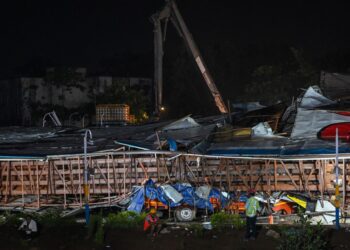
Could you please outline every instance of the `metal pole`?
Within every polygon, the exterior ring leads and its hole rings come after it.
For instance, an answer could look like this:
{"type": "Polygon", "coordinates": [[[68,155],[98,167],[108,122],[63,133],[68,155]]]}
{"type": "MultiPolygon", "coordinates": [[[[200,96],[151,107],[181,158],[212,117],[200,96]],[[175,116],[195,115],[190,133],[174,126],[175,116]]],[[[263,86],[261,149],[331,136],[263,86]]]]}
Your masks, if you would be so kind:
{"type": "Polygon", "coordinates": [[[24,208],[25,205],[24,200],[24,180],[23,169],[23,165],[21,160],[21,182],[22,186],[21,184],[22,196],[22,207],[24,208]]]}
{"type": "Polygon", "coordinates": [[[62,178],[63,184],[64,200],[64,209],[66,209],[66,190],[65,175],[65,163],[63,163],[62,166],[62,178]]]}
{"type": "Polygon", "coordinates": [[[108,197],[108,204],[110,205],[111,202],[110,197],[110,187],[109,172],[109,168],[110,170],[109,165],[110,165],[109,160],[109,156],[107,153],[107,181],[108,197]]]}
{"type": "Polygon", "coordinates": [[[340,199],[339,190],[339,184],[338,180],[339,176],[338,159],[338,128],[336,128],[336,139],[335,137],[336,145],[336,154],[335,165],[336,177],[335,194],[335,198],[336,216],[336,229],[338,230],[340,229],[339,216],[340,199]]]}
{"type": "Polygon", "coordinates": [[[182,33],[184,39],[189,47],[194,58],[202,74],[204,79],[214,98],[216,106],[217,106],[221,113],[228,113],[228,110],[224,102],[220,93],[217,88],[215,83],[207,67],[204,62],[203,58],[192,36],[179,11],[175,1],[170,1],[170,4],[177,21],[182,33]]]}
{"type": "Polygon", "coordinates": [[[162,95],[163,89],[162,91],[163,83],[163,73],[162,69],[163,65],[163,39],[161,23],[160,19],[159,14],[157,14],[151,17],[151,18],[154,24],[154,80],[155,102],[155,112],[158,116],[159,115],[161,106],[162,106],[162,95]]]}
{"type": "Polygon", "coordinates": [[[126,157],[124,153],[123,158],[123,187],[124,199],[126,196],[126,157]]]}
{"type": "Polygon", "coordinates": [[[91,131],[87,129],[85,132],[84,139],[84,192],[85,210],[85,215],[86,223],[88,226],[90,219],[89,198],[89,194],[88,177],[88,171],[87,152],[87,137],[89,133],[90,139],[92,139],[92,135],[91,131]]]}
{"type": "Polygon", "coordinates": [[[82,204],[82,194],[81,179],[81,166],[80,161],[81,163],[80,157],[78,157],[78,172],[79,188],[79,204],[81,208],[82,204]]]}

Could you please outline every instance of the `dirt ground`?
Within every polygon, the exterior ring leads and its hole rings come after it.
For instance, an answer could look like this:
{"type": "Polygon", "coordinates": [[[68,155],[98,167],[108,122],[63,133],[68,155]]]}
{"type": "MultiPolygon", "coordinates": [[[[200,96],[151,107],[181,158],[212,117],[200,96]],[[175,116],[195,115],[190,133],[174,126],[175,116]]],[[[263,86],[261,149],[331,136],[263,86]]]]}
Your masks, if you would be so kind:
{"type": "Polygon", "coordinates": [[[276,240],[269,238],[265,235],[265,230],[260,231],[260,235],[256,240],[252,240],[247,242],[243,241],[244,235],[244,230],[239,231],[231,230],[224,232],[207,231],[202,235],[194,235],[194,233],[188,230],[181,229],[177,231],[172,231],[172,233],[161,235],[153,241],[145,236],[143,233],[115,232],[109,232],[106,236],[106,245],[110,245],[113,250],[115,246],[118,246],[118,250],[134,249],[179,250],[191,249],[192,250],[220,249],[224,250],[241,249],[275,249],[278,244],[276,240]]]}
{"type": "MultiPolygon", "coordinates": [[[[131,250],[129,249],[158,250],[183,250],[187,249],[196,250],[216,249],[221,250],[235,249],[239,250],[248,249],[275,249],[278,245],[278,240],[266,236],[267,228],[260,228],[258,236],[256,240],[251,240],[247,242],[243,240],[244,230],[227,230],[223,232],[209,231],[205,231],[201,235],[189,229],[183,228],[169,228],[171,232],[166,234],[160,234],[157,238],[153,239],[146,236],[142,231],[132,230],[109,230],[105,232],[104,241],[103,245],[97,245],[92,238],[86,238],[87,232],[83,225],[73,225],[68,227],[63,226],[44,230],[35,238],[29,241],[24,240],[19,234],[16,229],[3,226],[0,227],[0,249],[4,249],[8,250],[15,249],[42,250],[57,249],[61,250],[68,249],[89,249],[93,250],[106,249],[131,250]]],[[[350,232],[343,229],[339,231],[329,230],[330,240],[330,249],[340,250],[341,249],[350,249],[350,232]]]]}

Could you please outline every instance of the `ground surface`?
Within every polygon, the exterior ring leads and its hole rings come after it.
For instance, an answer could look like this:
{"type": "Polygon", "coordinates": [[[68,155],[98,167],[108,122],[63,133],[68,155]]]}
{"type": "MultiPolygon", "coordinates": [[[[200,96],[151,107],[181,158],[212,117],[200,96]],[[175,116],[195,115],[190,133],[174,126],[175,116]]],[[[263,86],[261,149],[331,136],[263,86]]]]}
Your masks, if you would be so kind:
{"type": "MultiPolygon", "coordinates": [[[[65,226],[66,225],[53,228],[42,230],[38,237],[29,241],[23,240],[14,227],[0,226],[0,249],[22,249],[35,250],[58,249],[93,249],[97,250],[102,249],[116,249],[120,250],[141,249],[146,250],[151,249],[158,250],[182,250],[189,249],[193,250],[234,249],[275,249],[278,245],[278,241],[270,237],[266,236],[266,228],[260,228],[258,239],[246,242],[243,240],[244,230],[225,230],[224,232],[208,231],[204,231],[204,234],[188,229],[180,228],[182,229],[172,228],[170,233],[160,235],[154,239],[147,237],[142,231],[132,230],[109,230],[105,232],[104,243],[100,246],[95,243],[92,236],[89,240],[86,236],[88,231],[81,225],[75,225],[65,226]]],[[[344,230],[338,231],[330,230],[329,233],[331,241],[330,249],[350,249],[350,232],[344,230]]]]}

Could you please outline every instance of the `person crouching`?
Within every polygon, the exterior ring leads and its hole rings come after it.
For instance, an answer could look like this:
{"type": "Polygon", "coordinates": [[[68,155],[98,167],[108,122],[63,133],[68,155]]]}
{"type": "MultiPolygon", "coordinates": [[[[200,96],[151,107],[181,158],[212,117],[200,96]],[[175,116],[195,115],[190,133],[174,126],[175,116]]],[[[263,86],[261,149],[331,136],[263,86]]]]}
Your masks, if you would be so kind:
{"type": "Polygon", "coordinates": [[[156,213],[157,212],[155,208],[151,208],[150,212],[146,215],[144,222],[144,232],[149,233],[150,236],[155,237],[157,236],[161,228],[161,224],[159,223],[159,219],[156,213]]]}
{"type": "Polygon", "coordinates": [[[21,233],[23,237],[27,240],[31,240],[34,237],[38,235],[38,227],[36,221],[34,220],[29,216],[27,216],[25,220],[22,223],[18,229],[21,233]]]}

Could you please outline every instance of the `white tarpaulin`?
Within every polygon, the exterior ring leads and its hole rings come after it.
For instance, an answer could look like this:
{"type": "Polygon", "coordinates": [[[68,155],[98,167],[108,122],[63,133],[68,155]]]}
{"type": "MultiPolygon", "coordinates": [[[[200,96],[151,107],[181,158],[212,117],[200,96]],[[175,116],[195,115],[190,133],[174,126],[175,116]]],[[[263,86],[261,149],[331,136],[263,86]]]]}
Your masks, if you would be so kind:
{"type": "Polygon", "coordinates": [[[256,125],[257,126],[252,127],[252,137],[259,136],[273,136],[273,133],[272,129],[268,123],[269,122],[261,122],[256,125]]]}
{"type": "Polygon", "coordinates": [[[300,108],[298,108],[296,117],[293,129],[291,134],[291,138],[295,139],[296,138],[316,138],[319,131],[324,127],[331,124],[342,122],[350,122],[350,117],[348,116],[339,115],[335,113],[324,110],[311,110],[300,108]]]}
{"type": "Polygon", "coordinates": [[[323,213],[317,216],[313,216],[311,219],[312,224],[315,224],[320,223],[323,225],[334,225],[335,217],[336,219],[335,212],[335,206],[330,202],[326,200],[325,199],[322,203],[320,200],[317,200],[315,212],[321,213],[323,213]]]}
{"type": "Polygon", "coordinates": [[[313,108],[319,107],[336,103],[336,102],[329,99],[325,97],[316,91],[313,87],[309,87],[305,93],[303,97],[299,106],[291,135],[291,138],[316,138],[319,130],[328,125],[341,122],[350,122],[350,117],[336,114],[335,112],[331,112],[326,110],[314,110],[313,108]]]}
{"type": "Polygon", "coordinates": [[[207,200],[211,190],[211,187],[209,186],[203,185],[205,186],[201,186],[197,188],[195,192],[198,197],[203,199],[207,200]]]}
{"type": "Polygon", "coordinates": [[[160,187],[164,192],[167,198],[171,200],[171,201],[175,203],[179,203],[183,198],[182,194],[180,193],[174,188],[170,185],[166,184],[165,185],[161,185],[160,187]]]}
{"type": "Polygon", "coordinates": [[[187,116],[185,117],[167,125],[162,128],[163,131],[171,130],[184,129],[196,127],[200,127],[201,125],[198,124],[194,119],[189,116],[187,116]]]}
{"type": "Polygon", "coordinates": [[[336,103],[336,102],[329,99],[317,92],[314,88],[310,86],[305,93],[303,97],[299,107],[302,108],[309,109],[332,104],[336,103]]]}

